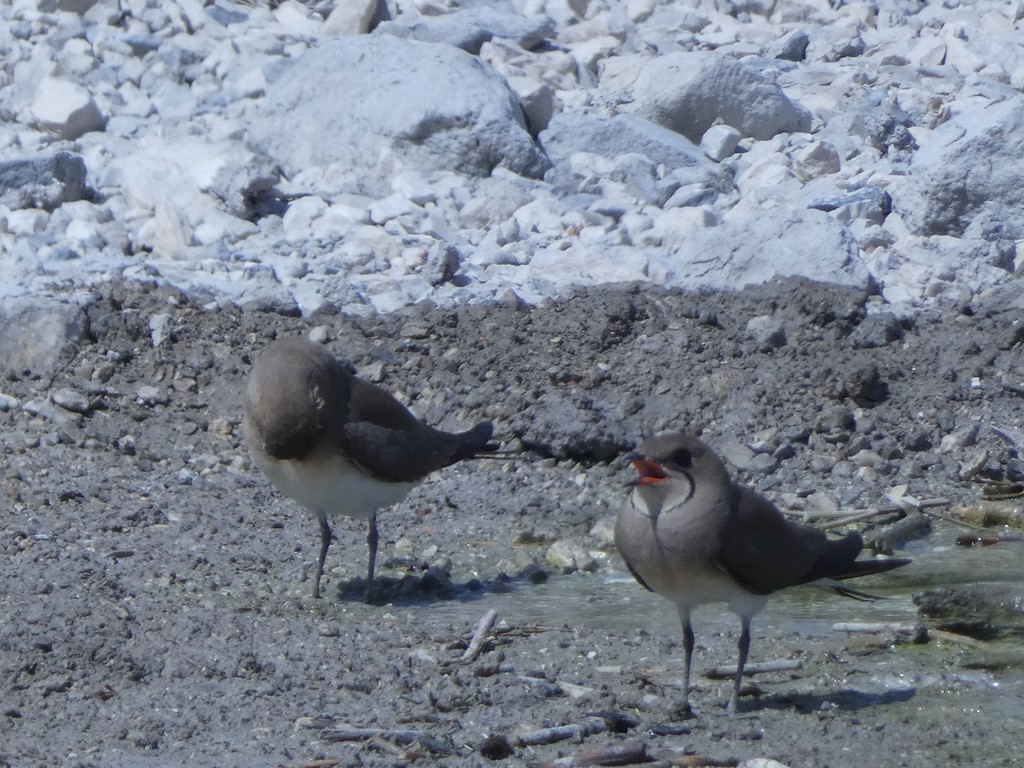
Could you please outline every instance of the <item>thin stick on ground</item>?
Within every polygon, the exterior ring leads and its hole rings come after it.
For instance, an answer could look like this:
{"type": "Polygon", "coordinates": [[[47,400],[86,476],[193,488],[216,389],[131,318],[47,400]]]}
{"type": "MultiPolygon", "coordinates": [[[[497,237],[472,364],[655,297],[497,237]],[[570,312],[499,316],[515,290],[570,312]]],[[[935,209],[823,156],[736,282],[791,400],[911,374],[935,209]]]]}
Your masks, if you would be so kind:
{"type": "MultiPolygon", "coordinates": [[[[771,661],[745,664],[744,675],[773,672],[801,670],[804,664],[798,659],[779,659],[771,661]]],[[[735,677],[737,670],[736,666],[719,666],[707,670],[703,672],[704,677],[711,679],[731,679],[735,677]]]]}
{"type": "MultiPolygon", "coordinates": [[[[885,505],[872,510],[867,510],[863,512],[850,514],[816,527],[824,530],[843,527],[851,523],[864,521],[881,515],[907,511],[907,506],[894,504],[892,505],[885,505]]],[[[923,512],[934,507],[948,506],[951,502],[946,498],[923,499],[912,506],[913,508],[923,512]]],[[[936,514],[931,511],[926,514],[936,514]]]]}
{"type": "Polygon", "coordinates": [[[484,644],[496,621],[497,614],[494,609],[489,609],[480,620],[466,650],[457,661],[457,663],[466,664],[471,662],[478,658],[483,648],[484,644]]]}

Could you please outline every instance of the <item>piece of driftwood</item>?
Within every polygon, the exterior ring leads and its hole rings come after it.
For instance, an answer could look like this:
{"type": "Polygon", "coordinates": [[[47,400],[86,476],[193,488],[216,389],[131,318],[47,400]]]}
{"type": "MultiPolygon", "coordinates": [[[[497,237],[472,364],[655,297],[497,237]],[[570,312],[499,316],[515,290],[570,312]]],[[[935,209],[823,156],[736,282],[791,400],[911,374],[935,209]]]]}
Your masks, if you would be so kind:
{"type": "Polygon", "coordinates": [[[992,649],[991,644],[959,633],[912,624],[881,622],[840,622],[833,624],[833,630],[854,633],[870,633],[893,632],[900,634],[916,635],[923,631],[927,632],[928,636],[954,643],[984,650],[992,649]]]}
{"type": "Polygon", "coordinates": [[[646,744],[639,742],[621,742],[603,746],[586,748],[575,754],[549,761],[530,763],[531,768],[590,768],[600,766],[627,766],[641,764],[651,765],[646,744]]]}
{"type": "Polygon", "coordinates": [[[536,746],[550,744],[574,738],[580,739],[607,730],[607,722],[602,718],[590,717],[580,722],[567,725],[538,729],[521,733],[516,739],[521,746],[536,746]]]}
{"type": "Polygon", "coordinates": [[[336,742],[363,741],[378,738],[404,745],[425,739],[428,735],[423,732],[412,730],[372,728],[325,728],[320,733],[320,738],[325,741],[336,742]]]}
{"type": "MultiPolygon", "coordinates": [[[[789,671],[802,669],[803,665],[799,659],[779,659],[773,661],[749,663],[744,668],[744,675],[772,672],[789,671]]],[[[733,666],[719,666],[707,670],[703,672],[704,677],[711,679],[730,679],[735,678],[737,668],[733,666]]]]}
{"type": "Polygon", "coordinates": [[[475,660],[482,653],[483,646],[496,621],[497,614],[494,609],[489,609],[480,620],[466,650],[458,660],[458,663],[466,664],[475,660]]]}
{"type": "Polygon", "coordinates": [[[683,766],[687,768],[735,768],[741,762],[736,758],[714,758],[707,755],[681,752],[674,750],[668,750],[665,755],[659,752],[656,757],[660,758],[667,757],[669,763],[676,768],[683,766]]]}
{"type": "Polygon", "coordinates": [[[918,538],[926,534],[931,528],[931,516],[920,512],[911,512],[901,519],[893,523],[871,530],[870,535],[864,536],[864,548],[878,553],[890,555],[907,541],[918,538]]]}
{"type": "MultiPolygon", "coordinates": [[[[865,521],[883,515],[907,511],[907,506],[902,504],[882,505],[876,509],[855,513],[846,513],[829,522],[816,526],[824,530],[843,527],[852,523],[865,521]]],[[[948,499],[942,498],[915,500],[912,508],[923,511],[938,507],[948,506],[950,503],[948,499]]]]}
{"type": "Polygon", "coordinates": [[[917,626],[913,624],[888,622],[839,622],[832,625],[833,631],[843,631],[851,633],[870,633],[893,632],[904,634],[912,634],[917,630],[917,626]]]}

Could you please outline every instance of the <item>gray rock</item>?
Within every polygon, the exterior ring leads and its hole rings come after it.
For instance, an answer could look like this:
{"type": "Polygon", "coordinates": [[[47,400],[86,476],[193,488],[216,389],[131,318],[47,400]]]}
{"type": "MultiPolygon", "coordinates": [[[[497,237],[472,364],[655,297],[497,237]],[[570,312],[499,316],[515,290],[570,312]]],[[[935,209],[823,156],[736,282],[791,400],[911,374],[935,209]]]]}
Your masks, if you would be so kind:
{"type": "Polygon", "coordinates": [[[866,349],[883,347],[903,338],[904,332],[900,321],[892,312],[879,312],[866,316],[854,329],[850,334],[851,342],[854,347],[866,349]]]}
{"type": "Polygon", "coordinates": [[[932,620],[942,628],[977,637],[990,638],[1009,630],[1016,634],[1024,630],[1024,592],[1019,585],[1011,584],[983,583],[979,584],[959,584],[914,594],[913,599],[921,616],[932,620]]]}
{"type": "Polygon", "coordinates": [[[883,379],[877,365],[871,363],[854,368],[844,377],[843,386],[843,393],[860,406],[866,408],[874,407],[885,401],[889,395],[888,383],[883,379]]]}
{"type": "Polygon", "coordinates": [[[143,385],[137,389],[137,399],[140,404],[151,406],[169,403],[169,399],[166,392],[161,388],[150,385],[143,385]]]}
{"type": "Polygon", "coordinates": [[[82,157],[61,151],[28,157],[0,159],[0,204],[12,209],[39,208],[51,211],[64,203],[83,199],[86,191],[86,167],[82,157]]]}
{"type": "Polygon", "coordinates": [[[68,411],[80,414],[86,414],[91,410],[89,399],[81,393],[68,389],[62,389],[52,392],[50,397],[53,403],[68,411]]]}
{"type": "Polygon", "coordinates": [[[253,145],[278,162],[292,182],[306,184],[309,191],[328,195],[346,187],[351,191],[386,194],[395,168],[406,164],[425,172],[443,170],[484,177],[500,166],[525,176],[540,177],[550,164],[528,134],[517,99],[502,77],[480,60],[449,46],[404,40],[388,35],[346,37],[329,41],[297,58],[267,90],[266,97],[251,118],[248,135],[253,145]]]}
{"type": "Polygon", "coordinates": [[[783,347],[787,342],[785,329],[782,323],[770,315],[763,315],[749,319],[746,330],[754,340],[758,342],[762,349],[777,349],[783,347]]]}
{"type": "Polygon", "coordinates": [[[815,417],[813,428],[815,432],[828,434],[833,433],[844,433],[853,431],[856,426],[856,419],[851,409],[843,405],[835,405],[824,410],[815,417]]]}
{"type": "Polygon", "coordinates": [[[421,276],[428,281],[431,285],[436,286],[451,281],[461,265],[461,254],[457,248],[439,241],[434,243],[428,248],[424,265],[421,271],[421,276]]]}
{"type": "Polygon", "coordinates": [[[592,527],[588,534],[590,538],[594,540],[598,546],[604,549],[610,549],[614,547],[614,532],[616,517],[613,515],[600,518],[592,527]]]}
{"type": "Polygon", "coordinates": [[[346,2],[338,2],[325,20],[323,27],[324,33],[329,35],[364,34],[372,30],[391,17],[385,0],[350,0],[346,2]]]}
{"type": "Polygon", "coordinates": [[[845,224],[849,224],[858,219],[863,220],[871,224],[881,225],[890,212],[892,202],[888,193],[884,190],[869,185],[840,196],[825,198],[812,199],[808,204],[809,208],[830,212],[836,219],[845,224]]]}
{"type": "Polygon", "coordinates": [[[718,162],[733,154],[742,136],[738,131],[730,126],[720,124],[711,127],[703,136],[700,143],[700,147],[710,159],[718,162]]]}
{"type": "Polygon", "coordinates": [[[797,62],[804,60],[810,38],[806,31],[796,30],[786,34],[781,38],[768,46],[764,51],[764,56],[771,58],[797,62]]]}
{"type": "Polygon", "coordinates": [[[0,366],[11,372],[41,376],[52,375],[69,363],[88,332],[88,319],[82,308],[76,305],[52,300],[18,300],[6,302],[0,310],[0,366]]]}
{"type": "Polygon", "coordinates": [[[625,154],[641,154],[651,161],[686,177],[693,177],[707,191],[727,192],[733,188],[731,172],[711,162],[693,142],[675,132],[634,115],[621,114],[611,118],[588,114],[563,112],[553,118],[547,129],[540,134],[540,142],[555,167],[547,178],[557,184],[570,174],[569,162],[573,154],[581,152],[593,153],[612,159],[625,154]]]}
{"type": "Polygon", "coordinates": [[[961,425],[942,437],[940,443],[940,452],[945,453],[959,453],[970,447],[975,446],[980,427],[980,423],[975,420],[966,424],[961,425]]]}
{"type": "Polygon", "coordinates": [[[22,409],[29,414],[41,417],[60,426],[78,426],[82,420],[81,414],[63,409],[46,399],[31,399],[22,404],[22,409]]]}
{"type": "Polygon", "coordinates": [[[597,570],[599,563],[589,552],[583,544],[577,541],[569,539],[564,539],[556,542],[549,547],[545,555],[547,562],[561,572],[565,574],[574,572],[578,570],[591,571],[597,570]]]}

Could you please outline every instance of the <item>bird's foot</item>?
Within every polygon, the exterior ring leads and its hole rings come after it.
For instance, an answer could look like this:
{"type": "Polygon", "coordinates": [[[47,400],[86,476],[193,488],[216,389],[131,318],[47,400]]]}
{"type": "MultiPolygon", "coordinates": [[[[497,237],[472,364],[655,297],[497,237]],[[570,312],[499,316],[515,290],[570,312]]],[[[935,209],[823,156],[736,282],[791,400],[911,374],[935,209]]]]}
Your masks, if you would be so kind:
{"type": "Polygon", "coordinates": [[[375,580],[367,583],[363,595],[363,600],[366,605],[382,605],[386,603],[385,588],[375,580]]]}
{"type": "Polygon", "coordinates": [[[671,708],[670,713],[671,718],[677,721],[695,719],[696,715],[691,706],[688,700],[678,702],[671,708]]]}

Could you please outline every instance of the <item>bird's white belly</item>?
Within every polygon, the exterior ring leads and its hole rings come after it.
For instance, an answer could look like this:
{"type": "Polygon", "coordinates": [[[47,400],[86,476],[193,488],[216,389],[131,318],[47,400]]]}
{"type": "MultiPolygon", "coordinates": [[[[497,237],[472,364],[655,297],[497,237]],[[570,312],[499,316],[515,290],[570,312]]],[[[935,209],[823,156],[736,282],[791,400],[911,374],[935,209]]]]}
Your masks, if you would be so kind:
{"type": "Polygon", "coordinates": [[[386,482],[366,475],[337,453],[306,456],[303,460],[278,460],[266,455],[253,454],[256,462],[279,491],[321,516],[343,514],[350,517],[366,519],[376,510],[397,503],[417,484],[409,482],[386,482]]]}
{"type": "Polygon", "coordinates": [[[691,608],[710,603],[727,603],[732,611],[738,614],[751,616],[761,611],[768,600],[767,596],[750,593],[742,587],[731,577],[712,563],[707,563],[705,568],[696,569],[680,568],[664,576],[656,586],[652,584],[652,588],[676,604],[691,608]]]}

